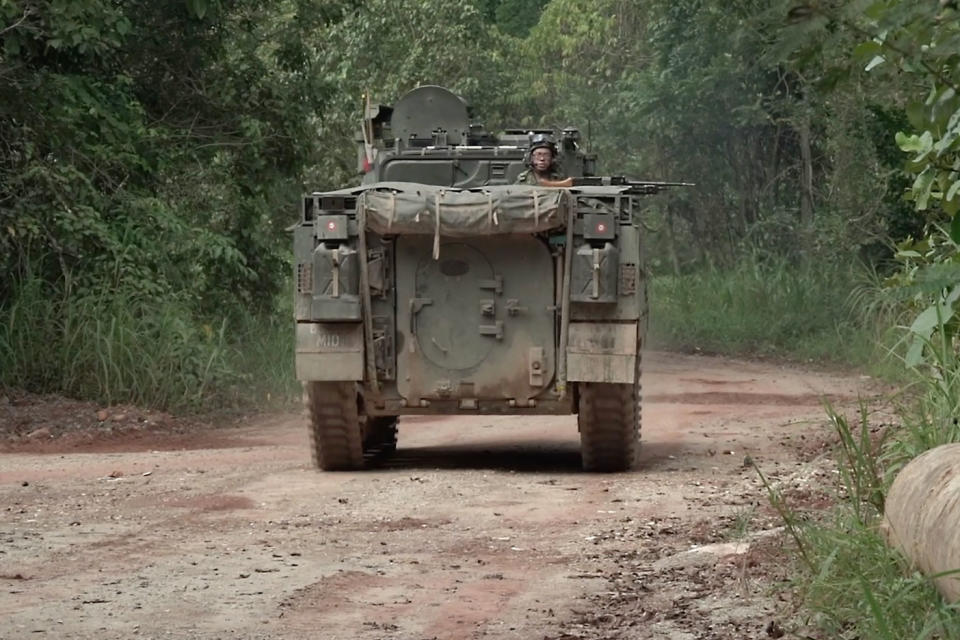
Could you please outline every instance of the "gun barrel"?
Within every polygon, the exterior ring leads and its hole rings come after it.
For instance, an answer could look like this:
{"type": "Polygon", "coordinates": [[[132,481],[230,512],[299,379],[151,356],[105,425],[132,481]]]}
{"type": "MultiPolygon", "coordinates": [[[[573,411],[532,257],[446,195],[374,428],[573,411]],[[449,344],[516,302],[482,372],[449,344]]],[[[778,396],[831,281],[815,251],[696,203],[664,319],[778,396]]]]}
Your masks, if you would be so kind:
{"type": "Polygon", "coordinates": [[[646,185],[658,187],[695,187],[697,183],[669,181],[665,182],[661,181],[636,181],[630,180],[627,184],[636,185],[641,185],[646,186],[646,185]]]}
{"type": "Polygon", "coordinates": [[[665,188],[676,187],[691,187],[696,186],[695,183],[685,182],[652,181],[640,180],[634,180],[621,176],[590,176],[590,177],[573,178],[573,186],[627,186],[650,191],[654,191],[665,188]]]}

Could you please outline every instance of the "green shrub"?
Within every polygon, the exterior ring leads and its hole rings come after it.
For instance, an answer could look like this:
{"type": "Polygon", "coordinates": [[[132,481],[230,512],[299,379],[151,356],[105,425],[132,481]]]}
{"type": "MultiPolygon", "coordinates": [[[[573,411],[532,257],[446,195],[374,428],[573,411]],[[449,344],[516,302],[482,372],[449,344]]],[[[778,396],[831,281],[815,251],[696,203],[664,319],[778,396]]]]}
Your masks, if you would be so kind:
{"type": "Polygon", "coordinates": [[[186,302],[174,298],[154,299],[122,289],[66,295],[61,288],[48,286],[34,278],[18,282],[7,302],[0,308],[0,385],[94,400],[107,404],[130,403],[163,409],[204,408],[257,404],[265,400],[284,400],[292,397],[292,322],[270,315],[263,317],[255,316],[231,323],[225,318],[200,318],[186,302]]]}
{"type": "Polygon", "coordinates": [[[883,502],[892,477],[890,471],[900,439],[915,427],[886,433],[889,438],[877,438],[865,405],[861,405],[858,422],[854,425],[828,406],[828,413],[839,440],[837,463],[840,481],[837,507],[824,518],[810,519],[793,511],[769,485],[771,501],[778,509],[800,551],[797,557],[798,575],[794,582],[811,622],[830,638],[855,638],[865,640],[937,639],[942,640],[960,638],[960,620],[954,607],[942,600],[930,579],[911,568],[908,561],[886,544],[880,531],[883,502]]]}
{"type": "Polygon", "coordinates": [[[855,268],[827,261],[799,260],[772,257],[763,259],[754,254],[744,258],[731,268],[708,267],[682,276],[656,276],[651,283],[651,341],[654,346],[721,353],[751,355],[773,355],[862,365],[874,356],[879,335],[874,326],[851,313],[849,298],[859,276],[855,268]]]}

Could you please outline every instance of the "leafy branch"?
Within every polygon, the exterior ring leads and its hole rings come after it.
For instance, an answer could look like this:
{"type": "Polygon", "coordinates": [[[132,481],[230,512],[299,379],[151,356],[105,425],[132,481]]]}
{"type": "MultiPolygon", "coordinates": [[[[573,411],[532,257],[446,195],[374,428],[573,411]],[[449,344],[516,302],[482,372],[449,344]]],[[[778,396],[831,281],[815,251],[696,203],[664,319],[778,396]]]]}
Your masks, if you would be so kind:
{"type": "Polygon", "coordinates": [[[0,36],[7,32],[14,30],[24,23],[31,14],[30,8],[28,6],[24,11],[23,15],[14,23],[1,29],[0,30],[0,36]]]}

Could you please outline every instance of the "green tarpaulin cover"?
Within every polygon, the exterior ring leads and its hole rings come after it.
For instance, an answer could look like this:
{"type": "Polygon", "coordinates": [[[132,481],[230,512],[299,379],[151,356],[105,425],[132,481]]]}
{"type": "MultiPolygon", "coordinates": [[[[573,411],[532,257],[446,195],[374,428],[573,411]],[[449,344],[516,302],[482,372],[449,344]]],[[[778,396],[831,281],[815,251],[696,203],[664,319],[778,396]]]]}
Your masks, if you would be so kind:
{"type": "Polygon", "coordinates": [[[451,237],[542,232],[565,226],[568,217],[570,195],[565,189],[538,187],[526,185],[499,185],[467,190],[411,183],[383,182],[366,186],[358,201],[358,211],[363,217],[367,228],[379,234],[416,234],[451,237]]]}

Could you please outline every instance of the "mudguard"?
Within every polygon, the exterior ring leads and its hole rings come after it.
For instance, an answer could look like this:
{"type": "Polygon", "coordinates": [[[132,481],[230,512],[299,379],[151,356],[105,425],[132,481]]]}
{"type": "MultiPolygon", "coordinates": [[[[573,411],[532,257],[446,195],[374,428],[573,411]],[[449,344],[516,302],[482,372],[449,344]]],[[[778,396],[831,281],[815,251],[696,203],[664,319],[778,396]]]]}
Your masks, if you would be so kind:
{"type": "Polygon", "coordinates": [[[567,380],[573,382],[594,382],[632,384],[636,376],[637,338],[637,323],[623,323],[573,322],[570,324],[567,351],[567,380]]]}
{"type": "Polygon", "coordinates": [[[307,381],[363,381],[364,365],[364,351],[363,328],[361,323],[298,323],[296,334],[296,375],[298,380],[307,381]]]}

